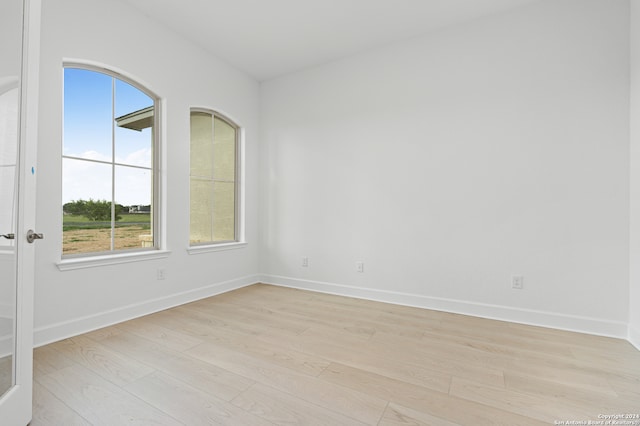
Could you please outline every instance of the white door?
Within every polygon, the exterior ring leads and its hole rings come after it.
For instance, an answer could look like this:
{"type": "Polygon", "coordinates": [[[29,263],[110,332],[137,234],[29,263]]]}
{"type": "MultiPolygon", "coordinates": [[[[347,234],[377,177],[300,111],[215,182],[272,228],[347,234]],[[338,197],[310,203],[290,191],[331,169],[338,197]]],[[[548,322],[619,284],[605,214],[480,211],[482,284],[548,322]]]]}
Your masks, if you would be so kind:
{"type": "Polygon", "coordinates": [[[36,146],[40,0],[0,0],[0,277],[0,424],[11,426],[24,426],[31,420],[32,406],[33,291],[34,285],[34,244],[28,242],[26,237],[29,229],[35,229],[35,172],[36,146]]]}

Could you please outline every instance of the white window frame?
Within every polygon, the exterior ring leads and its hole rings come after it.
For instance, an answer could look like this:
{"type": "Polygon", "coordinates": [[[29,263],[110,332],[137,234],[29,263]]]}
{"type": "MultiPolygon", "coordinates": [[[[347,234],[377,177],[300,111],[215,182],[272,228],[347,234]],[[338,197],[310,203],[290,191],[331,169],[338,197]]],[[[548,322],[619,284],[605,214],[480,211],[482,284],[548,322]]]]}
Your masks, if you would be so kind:
{"type": "MultiPolygon", "coordinates": [[[[244,182],[245,170],[244,151],[244,128],[235,120],[228,115],[221,112],[217,109],[202,107],[192,107],[189,111],[189,123],[193,112],[209,114],[214,118],[220,118],[235,128],[236,132],[235,151],[235,216],[234,220],[235,232],[235,241],[230,241],[191,243],[191,230],[189,226],[188,245],[187,253],[191,254],[195,254],[244,248],[247,244],[245,237],[244,182]]],[[[189,163],[189,188],[191,184],[191,163],[189,163]]],[[[191,219],[191,198],[189,198],[189,223],[191,219]]],[[[189,141],[191,141],[191,128],[189,124],[189,141]]]]}
{"type": "MultiPolygon", "coordinates": [[[[96,252],[62,255],[62,244],[60,247],[61,259],[56,265],[60,271],[79,269],[99,266],[133,262],[163,258],[168,257],[170,253],[165,247],[165,237],[161,232],[165,229],[163,225],[164,215],[164,206],[162,180],[162,135],[163,99],[145,85],[121,71],[106,66],[78,61],[65,61],[62,66],[64,83],[64,69],[72,68],[96,72],[118,79],[134,87],[154,100],[154,110],[152,140],[152,198],[151,202],[153,218],[151,226],[153,233],[153,246],[136,248],[96,252]]],[[[61,154],[61,171],[62,169],[62,159],[74,157],[61,154]]],[[[111,164],[117,164],[113,157],[111,164]]],[[[61,121],[64,122],[64,115],[61,121]]]]}

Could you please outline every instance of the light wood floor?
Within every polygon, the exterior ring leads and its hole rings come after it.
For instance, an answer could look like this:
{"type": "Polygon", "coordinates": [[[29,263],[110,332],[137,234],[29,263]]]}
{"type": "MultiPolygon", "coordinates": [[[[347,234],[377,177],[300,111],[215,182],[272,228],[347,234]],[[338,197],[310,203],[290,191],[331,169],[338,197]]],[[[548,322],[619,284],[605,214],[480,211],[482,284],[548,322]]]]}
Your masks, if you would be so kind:
{"type": "Polygon", "coordinates": [[[598,419],[598,415],[640,414],[640,353],[626,341],[527,326],[264,285],[255,285],[38,348],[34,356],[34,425],[207,425],[218,424],[247,425],[319,424],[328,425],[549,425],[557,421],[598,419]]]}

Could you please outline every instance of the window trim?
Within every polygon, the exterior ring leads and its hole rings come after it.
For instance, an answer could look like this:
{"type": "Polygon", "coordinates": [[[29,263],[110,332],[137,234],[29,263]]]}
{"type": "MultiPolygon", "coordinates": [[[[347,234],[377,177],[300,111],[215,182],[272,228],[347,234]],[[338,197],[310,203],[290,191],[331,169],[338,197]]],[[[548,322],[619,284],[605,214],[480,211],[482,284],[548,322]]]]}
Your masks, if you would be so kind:
{"type": "MultiPolygon", "coordinates": [[[[216,117],[224,121],[235,129],[235,148],[234,199],[234,228],[235,240],[215,241],[210,241],[199,243],[191,243],[191,226],[189,226],[187,252],[190,254],[229,250],[241,248],[247,245],[245,240],[244,227],[245,216],[244,207],[244,175],[245,171],[244,152],[244,128],[227,114],[223,113],[218,109],[203,107],[191,107],[189,110],[189,123],[191,119],[191,114],[195,112],[210,114],[213,122],[216,117]]],[[[189,223],[191,223],[191,192],[189,189],[189,223]]],[[[189,186],[191,186],[191,161],[189,161],[189,186]]],[[[189,143],[191,143],[191,126],[189,125],[189,143]]]]}
{"type": "Polygon", "coordinates": [[[195,255],[205,253],[224,251],[239,249],[246,247],[248,244],[247,242],[240,241],[236,242],[232,242],[210,243],[203,243],[199,245],[193,245],[187,248],[188,255],[195,255]]]}
{"type": "Polygon", "coordinates": [[[61,271],[75,270],[89,268],[135,262],[168,258],[172,251],[159,249],[153,251],[151,248],[144,251],[139,251],[129,252],[121,250],[114,254],[107,252],[103,252],[99,255],[90,254],[90,255],[81,257],[65,258],[55,263],[57,268],[61,271]]]}
{"type": "MultiPolygon", "coordinates": [[[[60,247],[60,261],[56,263],[60,270],[65,270],[127,262],[159,257],[166,257],[170,252],[165,249],[165,235],[160,232],[164,229],[164,200],[162,196],[164,190],[162,177],[163,173],[162,152],[164,148],[162,143],[164,116],[163,99],[155,92],[129,74],[116,68],[81,60],[62,60],[62,88],[63,92],[62,123],[64,129],[64,71],[68,68],[97,72],[122,81],[134,87],[153,99],[154,113],[152,135],[152,161],[151,172],[153,176],[152,183],[152,198],[151,202],[153,218],[152,222],[153,240],[153,247],[145,247],[84,253],[64,254],[62,243],[60,247]],[[72,266],[74,265],[87,265],[85,266],[72,266]]],[[[63,152],[60,157],[61,165],[61,171],[63,171],[62,161],[65,157],[63,152]]],[[[64,134],[61,139],[64,148],[64,134]]],[[[116,165],[115,158],[111,162],[116,165]]],[[[78,159],[85,161],[91,161],[86,159],[78,159]]],[[[67,158],[74,158],[72,155],[67,158]]]]}

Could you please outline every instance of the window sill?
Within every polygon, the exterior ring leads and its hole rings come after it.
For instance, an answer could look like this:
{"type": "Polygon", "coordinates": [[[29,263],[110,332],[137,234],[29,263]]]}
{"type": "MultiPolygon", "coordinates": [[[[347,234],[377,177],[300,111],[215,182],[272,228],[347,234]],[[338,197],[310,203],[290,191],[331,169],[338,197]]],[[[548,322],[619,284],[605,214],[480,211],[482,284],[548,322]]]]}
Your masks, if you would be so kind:
{"type": "Polygon", "coordinates": [[[245,242],[232,242],[230,243],[226,243],[216,244],[197,246],[192,246],[187,249],[187,252],[191,255],[212,252],[231,250],[243,248],[249,244],[245,242]]]}
{"type": "Polygon", "coordinates": [[[110,255],[90,256],[78,258],[66,259],[59,261],[56,265],[60,271],[63,271],[112,265],[126,263],[137,262],[165,258],[169,256],[171,252],[166,250],[152,250],[154,251],[149,251],[130,253],[122,253],[110,255]]]}

